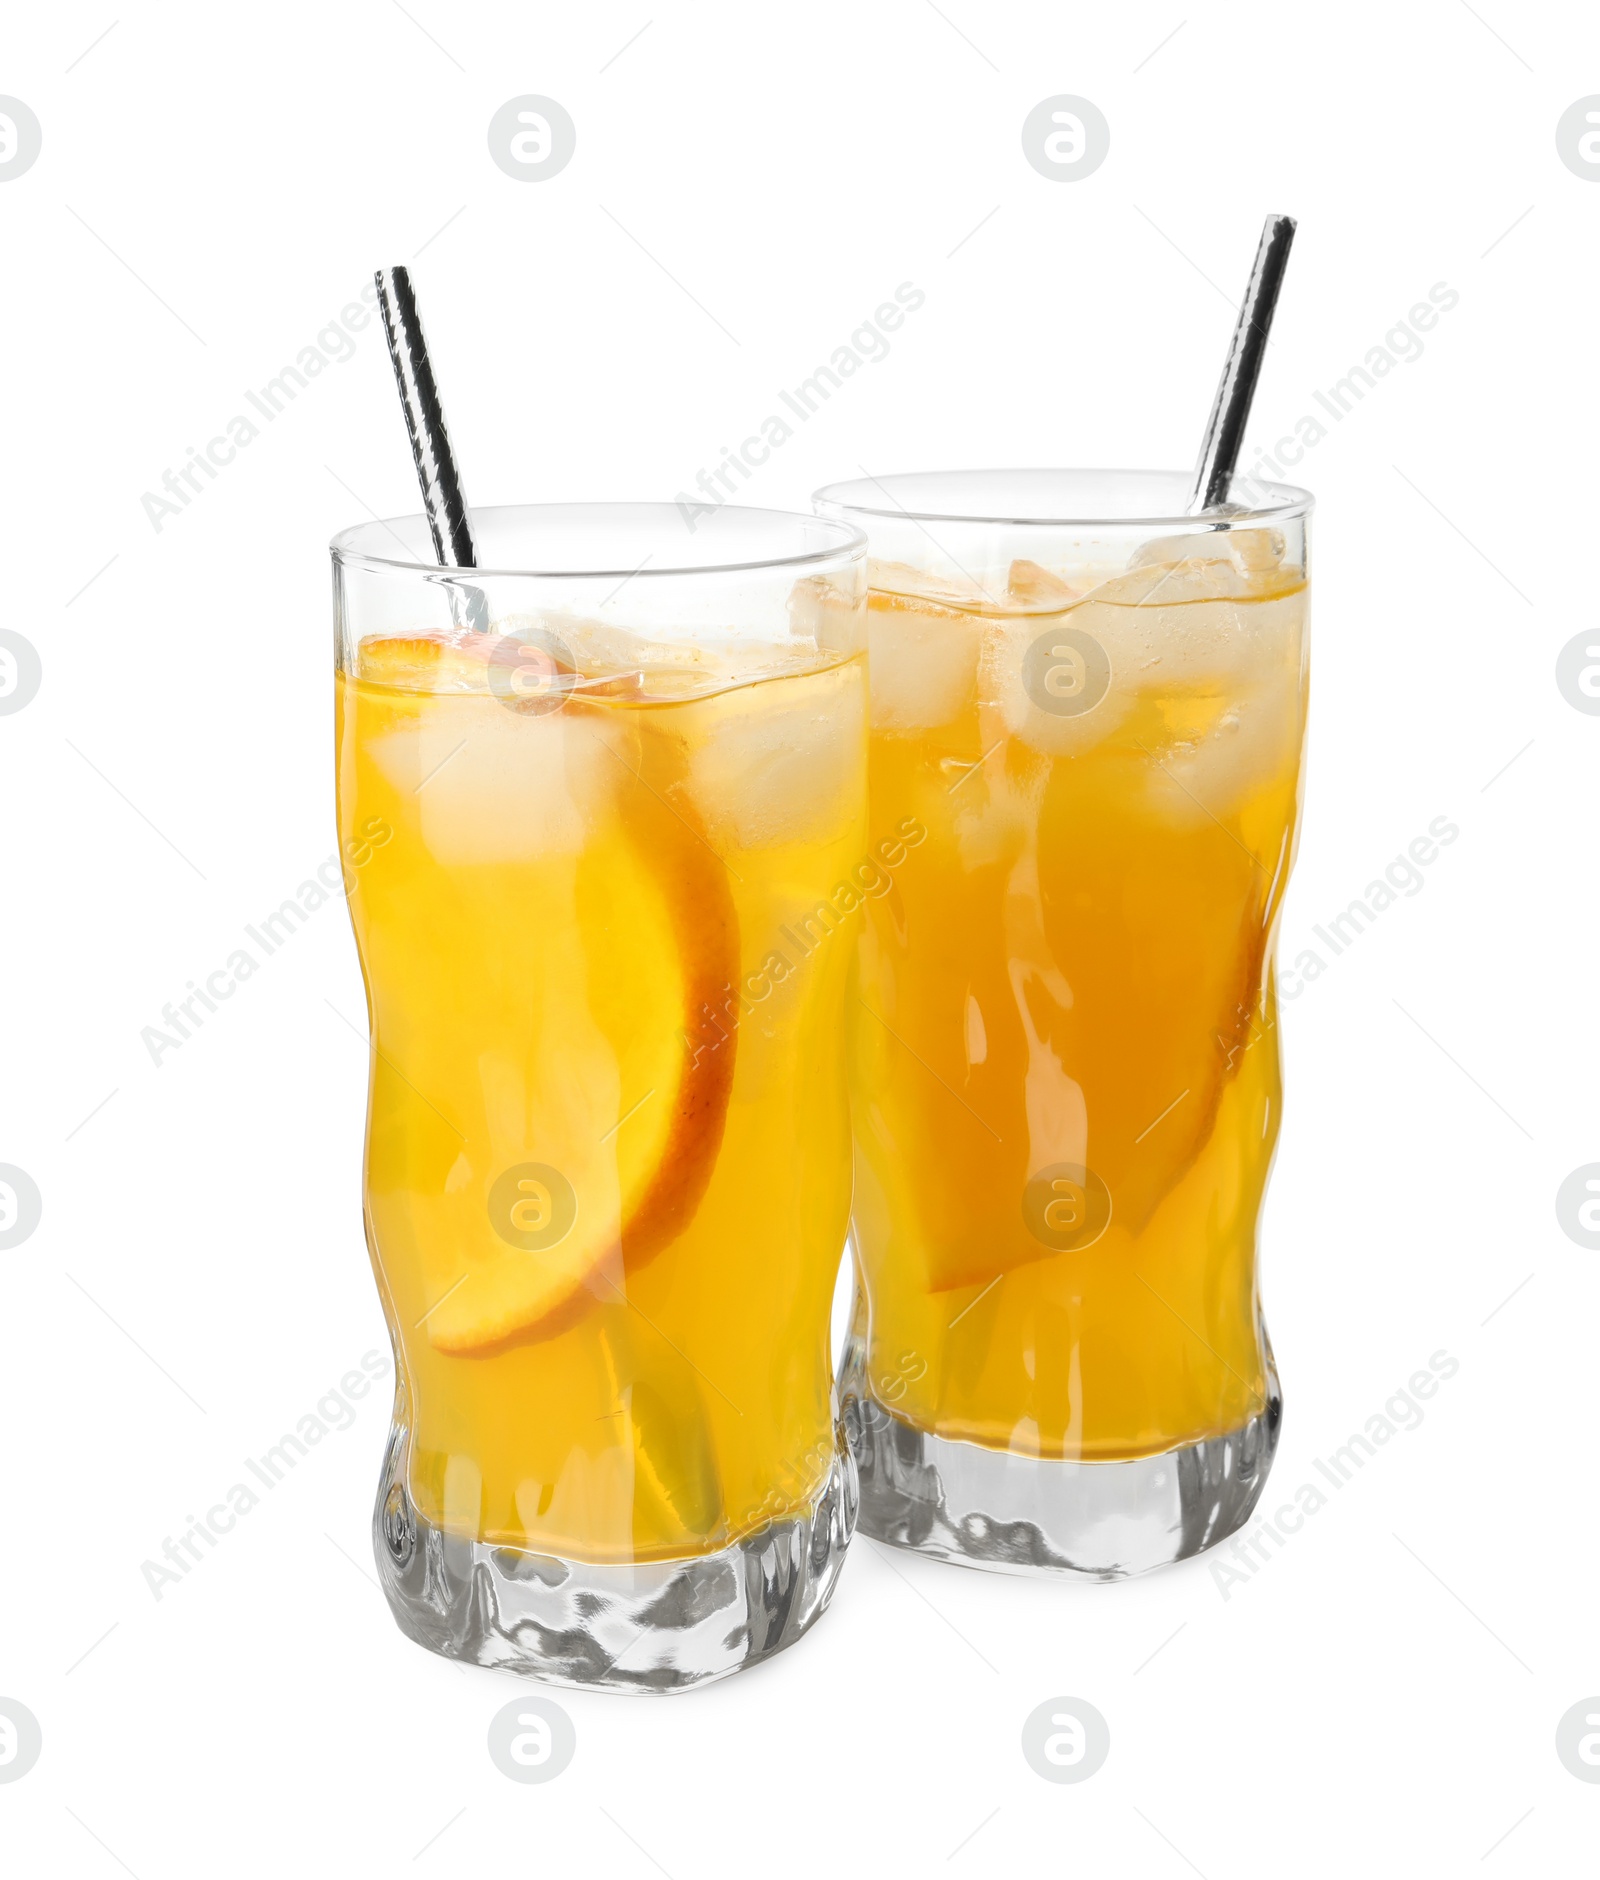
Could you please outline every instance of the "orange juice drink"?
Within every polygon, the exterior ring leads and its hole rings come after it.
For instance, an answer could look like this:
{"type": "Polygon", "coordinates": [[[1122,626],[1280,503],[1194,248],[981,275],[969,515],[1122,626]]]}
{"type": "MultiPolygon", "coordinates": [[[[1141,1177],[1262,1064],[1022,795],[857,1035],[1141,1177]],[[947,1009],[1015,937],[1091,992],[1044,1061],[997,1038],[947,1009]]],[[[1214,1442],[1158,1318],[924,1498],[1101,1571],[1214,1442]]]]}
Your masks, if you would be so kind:
{"type": "MultiPolygon", "coordinates": [[[[485,634],[350,588],[397,581],[349,552],[337,716],[339,810],[373,1038],[365,1181],[367,1238],[396,1349],[400,1394],[376,1526],[378,1560],[401,1625],[436,1648],[570,1682],[676,1688],[739,1668],[798,1635],[825,1603],[848,1533],[854,1490],[838,1437],[828,1341],[830,1301],[850,1204],[850,1153],[843,1031],[854,970],[854,933],[802,954],[785,929],[844,882],[865,851],[866,684],[860,550],[834,526],[746,511],[765,523],[722,522],[723,554],[778,565],[730,577],[710,603],[699,574],[672,572],[597,580],[586,617],[566,575],[556,605],[541,605],[535,577],[474,575],[493,625],[485,634]]],[[[479,558],[598,552],[593,542],[560,551],[539,511],[489,512],[479,558]]],[[[671,510],[609,554],[703,556],[671,510]]]]}
{"type": "Polygon", "coordinates": [[[1257,1224],[1282,1113],[1272,947],[1298,821],[1306,694],[1305,504],[1286,491],[1218,526],[1160,519],[1180,492],[1159,479],[1017,476],[1005,488],[909,477],[824,494],[824,510],[863,522],[872,538],[870,796],[874,836],[909,815],[929,832],[885,896],[867,908],[854,1078],[857,1155],[854,1216],[861,1282],[849,1372],[867,1532],[975,1564],[1119,1574],[1191,1553],[1240,1525],[1259,1491],[1276,1437],[1280,1403],[1257,1290],[1257,1224]]]}

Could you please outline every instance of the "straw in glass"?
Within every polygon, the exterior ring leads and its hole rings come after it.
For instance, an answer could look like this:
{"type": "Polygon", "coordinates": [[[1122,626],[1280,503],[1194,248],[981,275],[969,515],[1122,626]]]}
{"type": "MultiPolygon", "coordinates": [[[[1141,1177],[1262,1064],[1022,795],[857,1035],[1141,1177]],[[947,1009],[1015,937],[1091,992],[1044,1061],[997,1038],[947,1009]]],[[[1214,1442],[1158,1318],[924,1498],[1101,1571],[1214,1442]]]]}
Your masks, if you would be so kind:
{"type": "MultiPolygon", "coordinates": [[[[414,294],[406,267],[396,266],[375,271],[378,300],[435,553],[441,566],[470,569],[477,565],[475,541],[414,294]]],[[[488,608],[481,588],[466,586],[452,589],[452,603],[459,597],[466,624],[476,631],[488,631],[488,608]]]]}
{"type": "Polygon", "coordinates": [[[1193,516],[1225,507],[1241,448],[1296,225],[1290,216],[1270,215],[1266,219],[1252,272],[1202,445],[1188,509],[1193,516]]]}

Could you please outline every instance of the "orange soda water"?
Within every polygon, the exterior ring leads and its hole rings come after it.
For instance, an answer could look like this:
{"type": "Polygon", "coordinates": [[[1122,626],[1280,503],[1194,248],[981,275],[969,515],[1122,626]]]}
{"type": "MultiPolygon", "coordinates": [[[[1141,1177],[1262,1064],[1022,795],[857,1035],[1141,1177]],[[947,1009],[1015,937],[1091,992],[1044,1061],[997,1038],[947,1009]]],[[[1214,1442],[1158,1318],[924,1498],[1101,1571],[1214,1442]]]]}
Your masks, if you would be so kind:
{"type": "Polygon", "coordinates": [[[854,976],[853,932],[803,952],[783,934],[795,915],[832,895],[866,848],[864,656],[780,649],[753,680],[684,664],[597,678],[581,659],[553,697],[495,685],[487,635],[442,633],[365,637],[337,681],[338,806],[346,854],[362,854],[350,903],[368,996],[373,1044],[365,1182],[368,1243],[398,1354],[410,1497],[425,1518],[454,1535],[575,1560],[625,1563],[707,1554],[809,1503],[835,1460],[828,1308],[849,1208],[849,1128],[842,1035],[854,976]]]}
{"type": "Polygon", "coordinates": [[[1306,697],[1306,590],[1273,530],[1150,543],[1119,573],[1014,561],[998,593],[875,562],[870,609],[872,831],[914,818],[928,830],[886,897],[868,904],[855,1058],[855,1229],[863,1288],[856,1322],[871,1396],[924,1432],[1029,1456],[1088,1461],[1138,1458],[1235,1430],[1265,1409],[1269,1358],[1257,1298],[1256,1223],[1281,1118],[1273,940],[1296,837],[1306,697]]]}

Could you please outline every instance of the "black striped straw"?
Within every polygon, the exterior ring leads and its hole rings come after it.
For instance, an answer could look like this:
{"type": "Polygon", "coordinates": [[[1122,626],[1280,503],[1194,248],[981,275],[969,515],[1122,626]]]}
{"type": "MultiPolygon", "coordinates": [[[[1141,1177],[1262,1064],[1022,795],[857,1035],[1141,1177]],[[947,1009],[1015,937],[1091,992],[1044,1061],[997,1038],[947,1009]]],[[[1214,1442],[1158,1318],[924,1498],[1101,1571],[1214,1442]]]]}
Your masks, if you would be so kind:
{"type": "Polygon", "coordinates": [[[1244,301],[1207,426],[1188,507],[1191,516],[1211,511],[1227,504],[1297,223],[1287,215],[1267,216],[1244,301]]]}
{"type": "MultiPolygon", "coordinates": [[[[447,427],[408,270],[402,265],[375,271],[378,300],[435,553],[442,567],[471,569],[477,566],[476,548],[459,472],[449,441],[447,427]]],[[[465,586],[458,591],[464,603],[467,624],[475,631],[488,631],[487,605],[481,589],[465,586]]]]}

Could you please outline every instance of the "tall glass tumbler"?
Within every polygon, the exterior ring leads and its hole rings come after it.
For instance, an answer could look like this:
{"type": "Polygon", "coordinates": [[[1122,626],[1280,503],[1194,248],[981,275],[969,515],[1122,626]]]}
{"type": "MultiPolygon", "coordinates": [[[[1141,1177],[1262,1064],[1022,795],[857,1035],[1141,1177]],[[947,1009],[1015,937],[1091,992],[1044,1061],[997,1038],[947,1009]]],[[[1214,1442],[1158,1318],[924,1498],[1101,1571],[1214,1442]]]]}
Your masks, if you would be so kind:
{"type": "Polygon", "coordinates": [[[397,1400],[373,1525],[377,1566],[400,1629],[438,1652],[574,1685],[675,1690],[741,1670],[798,1638],[827,1605],[855,1519],[856,1486],[832,1387],[829,1304],[849,1211],[850,1151],[844,1017],[854,958],[845,938],[802,954],[784,931],[859,862],[866,840],[865,541],[852,526],[727,506],[691,534],[673,504],[496,508],[474,512],[479,568],[441,569],[420,516],[354,528],[334,540],[339,831],[372,1028],[365,1176],[366,1235],[396,1354],[397,1400]]]}
{"type": "Polygon", "coordinates": [[[907,844],[890,888],[867,905],[855,1062],[857,1302],[842,1389],[861,1474],[863,1531],[906,1547],[993,1570],[1123,1576],[1196,1553],[1242,1525],[1259,1497],[1276,1445],[1282,1405],[1257,1284],[1257,1223],[1281,1119],[1274,942],[1298,824],[1307,688],[1307,529],[1312,499],[1294,488],[1254,488],[1250,505],[1200,519],[1185,516],[1188,476],[1153,472],[1024,471],[905,475],[835,485],[818,493],[819,511],[870,535],[871,832],[907,844]]]}

